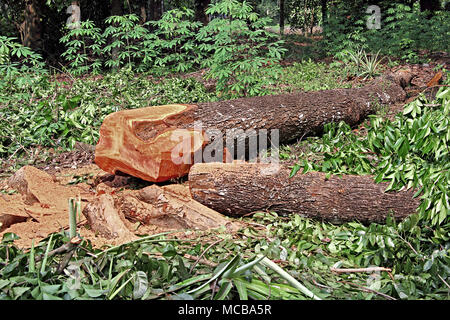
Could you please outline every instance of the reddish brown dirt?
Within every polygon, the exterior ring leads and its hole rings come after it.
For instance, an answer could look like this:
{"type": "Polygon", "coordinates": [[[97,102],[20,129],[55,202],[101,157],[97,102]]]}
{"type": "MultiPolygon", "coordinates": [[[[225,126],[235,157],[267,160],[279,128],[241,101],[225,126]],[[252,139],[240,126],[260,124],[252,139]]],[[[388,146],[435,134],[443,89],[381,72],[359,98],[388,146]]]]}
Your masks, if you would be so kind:
{"type": "MultiPolygon", "coordinates": [[[[13,243],[21,248],[30,248],[33,239],[37,243],[52,233],[61,231],[63,229],[68,230],[69,225],[68,212],[68,198],[73,195],[73,192],[63,192],[60,190],[76,190],[82,199],[82,210],[96,195],[95,184],[100,182],[108,178],[108,174],[103,171],[94,164],[90,164],[76,169],[62,169],[54,174],[57,186],[58,194],[55,194],[55,189],[43,187],[40,193],[56,199],[51,203],[42,203],[36,202],[31,205],[25,203],[25,197],[19,193],[7,194],[13,191],[7,184],[7,178],[0,180],[0,216],[7,214],[14,215],[27,218],[26,222],[15,223],[0,232],[0,240],[5,233],[11,232],[17,234],[20,238],[13,243]],[[72,181],[75,176],[85,176],[89,177],[86,181],[73,185],[67,185],[72,181]]],[[[82,238],[88,239],[92,242],[93,246],[98,248],[107,245],[118,245],[124,242],[120,239],[106,239],[97,235],[90,229],[84,216],[82,214],[78,224],[79,226],[78,231],[82,238]]],[[[151,225],[149,226],[139,224],[135,224],[132,231],[139,235],[154,234],[167,231],[170,229],[151,225]]],[[[120,178],[109,181],[105,181],[113,187],[110,187],[116,194],[126,192],[132,187],[125,178],[123,183],[119,183],[120,178]]],[[[177,237],[185,237],[188,235],[178,232],[177,237]]]]}

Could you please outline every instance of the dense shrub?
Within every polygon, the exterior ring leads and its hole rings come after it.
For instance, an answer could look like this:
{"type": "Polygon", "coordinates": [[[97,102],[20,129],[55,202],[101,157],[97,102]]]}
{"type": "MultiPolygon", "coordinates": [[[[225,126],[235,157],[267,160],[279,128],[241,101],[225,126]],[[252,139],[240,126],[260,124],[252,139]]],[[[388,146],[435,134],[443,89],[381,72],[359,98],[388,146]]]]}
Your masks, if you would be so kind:
{"type": "Polygon", "coordinates": [[[413,62],[417,62],[419,50],[438,51],[450,51],[450,13],[446,11],[437,11],[430,19],[416,7],[412,8],[402,4],[390,4],[386,12],[382,12],[381,29],[367,29],[366,20],[368,16],[365,12],[366,6],[354,7],[341,3],[331,8],[330,19],[325,27],[324,38],[322,45],[326,52],[333,55],[347,49],[355,50],[357,48],[362,48],[372,52],[379,51],[383,54],[394,56],[413,62]]]}

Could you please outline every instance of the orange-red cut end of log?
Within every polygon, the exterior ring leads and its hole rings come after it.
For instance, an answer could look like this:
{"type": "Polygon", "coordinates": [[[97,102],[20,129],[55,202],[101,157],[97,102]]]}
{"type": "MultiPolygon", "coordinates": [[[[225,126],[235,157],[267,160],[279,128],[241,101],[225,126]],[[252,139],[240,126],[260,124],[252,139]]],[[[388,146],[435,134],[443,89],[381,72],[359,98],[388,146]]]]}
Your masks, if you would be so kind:
{"type": "Polygon", "coordinates": [[[190,105],[167,105],[120,111],[107,116],[100,129],[100,138],[96,147],[95,162],[104,171],[115,174],[119,171],[152,182],[160,182],[186,175],[193,163],[194,154],[203,148],[207,141],[203,131],[192,129],[183,129],[170,127],[167,120],[189,110],[190,105]],[[136,128],[143,128],[149,133],[150,139],[144,140],[137,136],[136,128]]]}

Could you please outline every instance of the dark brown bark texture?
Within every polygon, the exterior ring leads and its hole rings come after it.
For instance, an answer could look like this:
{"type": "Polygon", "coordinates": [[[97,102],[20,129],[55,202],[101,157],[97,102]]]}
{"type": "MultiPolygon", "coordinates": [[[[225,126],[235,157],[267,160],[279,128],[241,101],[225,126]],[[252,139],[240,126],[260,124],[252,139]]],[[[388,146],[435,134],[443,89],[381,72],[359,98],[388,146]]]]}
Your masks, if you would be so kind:
{"type": "Polygon", "coordinates": [[[195,3],[195,20],[201,22],[205,25],[208,24],[209,20],[207,15],[206,14],[206,10],[211,1],[209,0],[196,0],[195,3]]]}
{"type": "Polygon", "coordinates": [[[285,4],[284,0],[280,0],[279,3],[279,11],[280,9],[279,16],[279,20],[280,34],[284,34],[285,20],[285,11],[284,6],[285,8],[285,4]]]}
{"type": "MultiPolygon", "coordinates": [[[[194,121],[200,121],[204,130],[216,129],[222,132],[225,144],[234,145],[245,143],[247,151],[249,138],[253,135],[258,135],[258,131],[262,129],[271,130],[279,130],[279,144],[292,142],[309,135],[316,135],[322,132],[324,125],[331,122],[338,122],[343,121],[352,126],[360,123],[370,114],[375,112],[380,106],[404,101],[406,96],[403,86],[410,81],[411,74],[400,73],[382,77],[361,88],[338,89],[277,95],[272,95],[198,104],[187,110],[184,119],[193,119],[193,123],[178,123],[177,128],[193,128],[194,121]],[[256,132],[244,132],[253,128],[256,132]]],[[[229,151],[235,156],[232,146],[229,151]]],[[[210,137],[210,141],[214,141],[214,137],[210,137]]]]}
{"type": "MultiPolygon", "coordinates": [[[[411,80],[410,74],[396,74],[386,76],[375,80],[370,84],[360,88],[338,89],[277,95],[270,95],[207,103],[199,103],[191,106],[178,117],[182,120],[191,120],[186,123],[176,120],[161,125],[166,128],[158,128],[157,131],[172,127],[183,128],[194,128],[194,121],[200,121],[203,129],[217,129],[225,134],[226,130],[234,131],[252,129],[258,130],[263,129],[278,129],[280,143],[284,143],[294,141],[304,136],[320,133],[326,123],[344,121],[350,125],[356,125],[363,121],[367,115],[375,112],[377,108],[383,105],[404,101],[406,96],[403,86],[411,80]]],[[[142,126],[135,132],[141,139],[148,140],[147,134],[154,134],[154,129],[152,124],[150,127],[142,126]]],[[[248,138],[245,133],[236,133],[233,139],[239,139],[239,137],[248,138]]]]}
{"type": "Polygon", "coordinates": [[[289,176],[291,171],[287,166],[281,165],[257,163],[235,163],[229,164],[210,163],[206,164],[195,164],[191,169],[189,175],[189,182],[191,194],[195,200],[212,209],[230,216],[242,216],[258,211],[273,211],[283,215],[296,213],[311,218],[337,223],[357,220],[363,223],[377,222],[382,224],[390,213],[398,220],[402,219],[414,213],[419,204],[419,198],[413,198],[414,190],[390,192],[385,192],[388,183],[375,184],[372,176],[357,176],[353,175],[335,176],[326,179],[326,174],[318,172],[298,173],[290,179],[289,176]]]}
{"type": "Polygon", "coordinates": [[[24,14],[25,18],[23,22],[20,26],[20,32],[23,45],[31,48],[34,50],[38,51],[42,49],[42,24],[40,19],[41,9],[45,3],[41,0],[30,0],[26,2],[26,6],[24,14]]]}

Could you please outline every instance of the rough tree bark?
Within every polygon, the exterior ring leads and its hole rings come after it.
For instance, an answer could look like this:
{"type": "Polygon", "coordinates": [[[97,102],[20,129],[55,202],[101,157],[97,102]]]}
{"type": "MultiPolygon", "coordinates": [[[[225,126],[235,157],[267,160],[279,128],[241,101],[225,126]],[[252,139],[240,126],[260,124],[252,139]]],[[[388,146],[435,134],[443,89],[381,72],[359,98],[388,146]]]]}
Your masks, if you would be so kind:
{"type": "Polygon", "coordinates": [[[162,181],[188,173],[190,162],[183,162],[188,166],[171,165],[170,161],[178,151],[181,159],[190,159],[208,143],[209,160],[205,160],[206,148],[203,153],[203,159],[196,159],[205,162],[223,162],[222,152],[224,145],[228,148],[233,158],[242,158],[242,148],[247,159],[256,157],[255,151],[262,152],[270,142],[261,140],[273,139],[278,135],[279,143],[286,143],[297,140],[305,136],[320,133],[326,123],[344,121],[352,126],[360,123],[368,114],[372,113],[381,105],[404,101],[406,94],[401,85],[410,82],[411,74],[397,74],[380,78],[362,88],[340,89],[256,97],[191,105],[171,105],[120,111],[106,117],[100,129],[100,137],[96,150],[96,162],[103,170],[115,174],[117,170],[151,181],[162,181]],[[248,148],[255,140],[258,145],[253,148],[248,148]],[[189,146],[179,150],[180,144],[189,146]],[[163,161],[166,167],[162,168],[163,161]]]}
{"type": "Polygon", "coordinates": [[[211,1],[209,0],[195,0],[195,20],[201,22],[205,25],[208,24],[208,17],[205,12],[207,8],[211,1]]]}
{"type": "Polygon", "coordinates": [[[40,51],[42,48],[42,25],[40,17],[41,9],[45,4],[42,0],[26,0],[26,5],[24,13],[24,20],[19,29],[23,45],[31,48],[34,50],[40,51]]]}
{"type": "Polygon", "coordinates": [[[285,8],[284,10],[285,5],[285,1],[283,0],[279,0],[279,18],[280,34],[282,35],[284,34],[285,20],[285,8]]]}
{"type": "Polygon", "coordinates": [[[189,172],[189,182],[191,194],[195,200],[212,209],[224,214],[234,216],[241,216],[257,211],[274,211],[280,214],[289,214],[296,213],[312,218],[338,223],[349,221],[358,220],[364,223],[373,222],[383,223],[390,212],[397,219],[402,219],[415,212],[419,204],[418,198],[413,198],[414,191],[385,192],[388,183],[375,184],[372,176],[357,176],[353,175],[335,176],[326,179],[324,173],[314,172],[303,174],[299,173],[293,177],[289,178],[291,170],[287,166],[273,164],[251,163],[234,163],[230,164],[212,163],[194,165],[189,172]]]}

